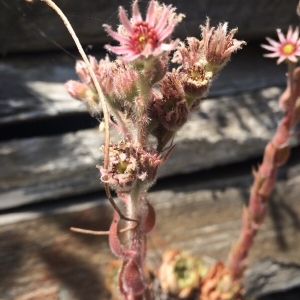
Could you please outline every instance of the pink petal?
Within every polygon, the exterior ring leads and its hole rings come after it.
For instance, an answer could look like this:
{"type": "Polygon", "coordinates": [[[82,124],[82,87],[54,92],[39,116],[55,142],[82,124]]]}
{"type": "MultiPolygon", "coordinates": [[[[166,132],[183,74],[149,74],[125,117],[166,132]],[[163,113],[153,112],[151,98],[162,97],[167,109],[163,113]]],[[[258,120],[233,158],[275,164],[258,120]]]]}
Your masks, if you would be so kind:
{"type": "Polygon", "coordinates": [[[174,49],[175,49],[178,44],[178,42],[180,41],[176,40],[170,44],[168,44],[162,43],[160,46],[161,50],[164,51],[170,51],[174,49]]]}
{"type": "Polygon", "coordinates": [[[224,30],[225,36],[227,32],[228,22],[225,22],[222,27],[223,32],[224,30]]]}
{"type": "Polygon", "coordinates": [[[293,33],[293,31],[291,26],[289,26],[287,34],[286,40],[290,41],[293,33]]]}
{"type": "Polygon", "coordinates": [[[130,52],[133,52],[131,47],[129,46],[117,46],[105,45],[105,48],[110,51],[114,53],[119,55],[126,54],[130,52]]]}
{"type": "Polygon", "coordinates": [[[226,49],[226,51],[224,51],[223,56],[225,56],[225,57],[229,55],[233,52],[239,49],[243,43],[241,42],[237,43],[236,43],[232,46],[226,49]]]}
{"type": "Polygon", "coordinates": [[[273,46],[275,47],[279,47],[281,44],[272,39],[267,37],[268,38],[266,38],[269,43],[273,46]]]}
{"type": "Polygon", "coordinates": [[[267,50],[272,51],[277,51],[277,47],[272,46],[268,45],[266,45],[262,44],[261,47],[267,50]]]}
{"type": "Polygon", "coordinates": [[[146,58],[150,56],[150,54],[151,56],[153,52],[152,50],[152,46],[149,44],[147,44],[144,48],[140,54],[146,57],[146,58]]]}
{"type": "Polygon", "coordinates": [[[275,58],[273,57],[278,57],[282,56],[278,53],[271,53],[269,54],[265,54],[262,56],[266,57],[275,58]]]}
{"type": "Polygon", "coordinates": [[[171,5],[168,6],[168,7],[164,9],[163,13],[158,23],[155,28],[155,29],[158,35],[159,34],[160,34],[163,29],[164,29],[167,24],[168,18],[170,14],[171,5]]]}
{"type": "Polygon", "coordinates": [[[277,64],[279,64],[284,61],[285,61],[286,57],[284,56],[280,56],[278,60],[277,59],[277,64]]]}
{"type": "Polygon", "coordinates": [[[129,53],[125,56],[122,57],[122,60],[125,61],[132,61],[136,59],[140,56],[142,55],[140,53],[136,53],[132,52],[130,53],[129,53]]]}
{"type": "Polygon", "coordinates": [[[122,24],[126,30],[131,36],[133,33],[132,25],[127,17],[125,10],[122,8],[124,7],[120,7],[119,10],[119,17],[122,24]]]}
{"type": "Polygon", "coordinates": [[[299,29],[300,28],[296,27],[294,32],[291,38],[291,40],[294,42],[292,43],[297,43],[297,42],[299,38],[299,29]]]}
{"type": "Polygon", "coordinates": [[[132,7],[133,18],[133,22],[135,23],[141,21],[142,21],[142,19],[138,6],[138,0],[135,0],[132,7]]]}
{"type": "Polygon", "coordinates": [[[163,41],[165,38],[169,37],[174,29],[174,25],[172,24],[168,25],[162,32],[157,35],[159,41],[163,41]]]}
{"type": "Polygon", "coordinates": [[[149,5],[146,18],[146,22],[148,22],[148,24],[152,27],[154,26],[155,16],[155,4],[154,0],[152,0],[149,5]]]}
{"type": "Polygon", "coordinates": [[[289,55],[288,58],[289,60],[295,63],[299,62],[298,61],[298,60],[295,55],[289,55]]]}
{"type": "Polygon", "coordinates": [[[286,42],[286,38],[285,37],[281,31],[282,30],[277,30],[277,32],[279,39],[282,44],[286,42]]]}
{"type": "Polygon", "coordinates": [[[105,24],[103,24],[103,26],[111,37],[112,37],[116,40],[122,43],[129,44],[130,44],[130,40],[129,38],[122,35],[112,30],[110,26],[105,24]]]}

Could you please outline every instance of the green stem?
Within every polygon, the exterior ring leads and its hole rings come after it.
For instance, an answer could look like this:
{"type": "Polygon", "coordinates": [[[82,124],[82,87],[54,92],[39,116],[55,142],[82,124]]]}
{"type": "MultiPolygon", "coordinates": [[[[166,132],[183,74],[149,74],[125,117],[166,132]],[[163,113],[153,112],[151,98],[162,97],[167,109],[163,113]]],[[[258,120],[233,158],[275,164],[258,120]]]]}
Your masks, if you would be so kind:
{"type": "Polygon", "coordinates": [[[138,103],[137,108],[137,136],[138,142],[143,149],[146,145],[147,141],[147,127],[146,129],[147,121],[147,107],[149,102],[150,92],[151,89],[149,83],[149,82],[145,75],[140,73],[139,75],[139,79],[138,83],[140,92],[140,103],[138,103]]]}

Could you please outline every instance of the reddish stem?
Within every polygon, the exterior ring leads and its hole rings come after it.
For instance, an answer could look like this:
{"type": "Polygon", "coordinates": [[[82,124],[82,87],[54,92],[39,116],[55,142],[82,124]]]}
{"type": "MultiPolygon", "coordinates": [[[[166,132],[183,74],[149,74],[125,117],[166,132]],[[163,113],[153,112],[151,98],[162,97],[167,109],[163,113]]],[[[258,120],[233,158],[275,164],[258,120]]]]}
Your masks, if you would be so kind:
{"type": "Polygon", "coordinates": [[[276,179],[277,169],[287,161],[290,153],[289,141],[291,128],[295,125],[295,114],[296,102],[300,94],[300,68],[295,68],[295,64],[289,63],[288,80],[288,85],[280,100],[281,102],[284,100],[286,112],[279,124],[275,134],[271,140],[266,146],[262,163],[257,170],[253,170],[254,180],[251,190],[248,207],[245,207],[243,211],[242,228],[238,240],[229,253],[229,267],[231,271],[232,279],[239,280],[242,278],[245,267],[245,262],[248,256],[249,251],[253,244],[254,238],[264,220],[267,212],[267,208],[270,195],[276,183],[276,179]]]}

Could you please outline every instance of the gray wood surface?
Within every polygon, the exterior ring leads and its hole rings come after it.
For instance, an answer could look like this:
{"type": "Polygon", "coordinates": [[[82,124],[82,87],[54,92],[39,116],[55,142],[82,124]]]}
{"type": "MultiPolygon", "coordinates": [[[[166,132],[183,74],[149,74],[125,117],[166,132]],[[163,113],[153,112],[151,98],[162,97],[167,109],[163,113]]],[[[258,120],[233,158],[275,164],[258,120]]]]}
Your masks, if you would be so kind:
{"type": "MultiPolygon", "coordinates": [[[[63,53],[57,53],[34,55],[21,55],[0,59],[0,124],[9,124],[22,121],[30,121],[50,118],[75,113],[81,113],[86,111],[85,106],[79,101],[72,99],[65,90],[64,83],[68,80],[73,79],[77,80],[78,76],[75,73],[75,57],[69,55],[62,52],[63,53]]],[[[219,77],[212,85],[209,95],[211,97],[241,92],[245,92],[270,86],[281,86],[285,84],[285,66],[281,65],[277,66],[274,59],[267,59],[263,57],[264,50],[257,44],[250,43],[237,53],[232,56],[232,61],[224,68],[219,77]]],[[[99,60],[105,56],[105,52],[99,52],[94,55],[99,60]]]]}
{"type": "MultiPolygon", "coordinates": [[[[188,35],[199,36],[199,25],[204,23],[208,15],[214,24],[229,21],[230,28],[239,27],[239,36],[245,39],[257,39],[274,34],[277,27],[285,31],[290,24],[298,25],[298,19],[295,13],[298,0],[283,1],[279,0],[233,0],[229,2],[225,0],[195,0],[191,1],[173,0],[165,0],[166,5],[171,3],[176,7],[177,11],[186,15],[184,22],[177,29],[175,34],[184,38],[188,35]]],[[[63,47],[74,47],[74,44],[62,22],[52,10],[39,1],[29,4],[22,0],[7,1],[3,0],[0,4],[0,38],[1,42],[0,51],[4,54],[13,52],[38,51],[52,49],[56,50],[58,46],[63,47]]],[[[111,40],[103,29],[102,24],[106,23],[114,25],[118,24],[117,9],[121,5],[130,10],[131,1],[121,0],[104,1],[83,0],[57,0],[56,2],[68,17],[83,44],[92,45],[109,42],[111,40]]],[[[146,4],[140,0],[141,6],[146,4]]]]}
{"type": "MultiPolygon", "coordinates": [[[[71,226],[94,230],[108,230],[112,217],[112,210],[107,201],[101,201],[101,195],[87,198],[82,196],[80,204],[74,204],[76,198],[61,202],[54,206],[49,203],[44,206],[34,206],[26,210],[0,215],[0,289],[0,298],[8,300],[42,299],[79,300],[88,300],[109,299],[104,287],[107,263],[114,258],[109,249],[106,236],[95,236],[78,234],[68,231],[71,226]]],[[[170,248],[180,248],[200,257],[208,263],[221,259],[226,261],[229,249],[239,234],[243,202],[247,201],[251,182],[250,167],[244,168],[239,166],[226,168],[214,175],[214,180],[209,180],[208,176],[186,176],[172,180],[169,184],[160,185],[160,188],[150,193],[149,198],[157,213],[157,221],[155,229],[149,234],[147,264],[154,269],[158,266],[164,250],[170,248]]],[[[299,270],[300,252],[300,213],[299,198],[300,188],[299,181],[300,159],[298,152],[284,172],[271,198],[268,216],[257,237],[249,259],[250,270],[246,278],[246,288],[249,296],[260,296],[293,288],[299,285],[300,274],[299,270]]]]}
{"type": "MultiPolygon", "coordinates": [[[[201,112],[195,113],[190,120],[179,133],[174,142],[176,146],[170,157],[161,168],[159,174],[162,177],[191,172],[240,161],[260,155],[274,132],[281,113],[277,103],[277,99],[281,92],[280,88],[273,87],[250,93],[244,93],[233,96],[225,96],[204,101],[201,107],[201,112]]],[[[0,208],[8,208],[45,199],[58,199],[65,196],[74,195],[99,190],[103,188],[99,181],[99,171],[94,167],[101,162],[103,156],[99,149],[103,142],[103,134],[99,133],[97,129],[90,129],[61,135],[48,137],[36,137],[7,141],[0,143],[0,162],[1,166],[0,181],[0,208]]],[[[292,144],[297,145],[299,140],[295,138],[292,144]]],[[[115,138],[119,135],[115,133],[115,138]]]]}
{"type": "MultiPolygon", "coordinates": [[[[285,82],[284,66],[277,67],[274,60],[263,59],[261,48],[250,46],[236,55],[213,85],[208,99],[202,102],[200,111],[196,112],[175,139],[176,146],[170,158],[160,170],[160,177],[171,176],[176,174],[187,173],[244,160],[261,154],[265,145],[274,132],[281,114],[277,101],[282,89],[275,86],[283,86],[285,82]]],[[[28,203],[50,199],[55,199],[99,190],[103,188],[99,181],[99,174],[95,166],[101,162],[102,156],[98,148],[103,144],[103,135],[96,129],[87,129],[49,136],[31,136],[18,139],[10,139],[0,142],[0,210],[28,203]]],[[[64,120],[55,118],[79,114],[78,118],[72,122],[81,122],[80,114],[86,115],[86,108],[82,103],[69,97],[64,89],[64,82],[68,79],[77,77],[74,71],[74,63],[68,56],[51,54],[52,55],[28,56],[25,60],[21,57],[1,61],[0,70],[1,87],[0,92],[0,126],[6,135],[7,126],[15,125],[14,130],[22,130],[22,126],[29,122],[36,122],[34,127],[44,126],[40,120],[59,120],[64,127],[64,120]]],[[[295,139],[294,146],[299,142],[295,139]]]]}

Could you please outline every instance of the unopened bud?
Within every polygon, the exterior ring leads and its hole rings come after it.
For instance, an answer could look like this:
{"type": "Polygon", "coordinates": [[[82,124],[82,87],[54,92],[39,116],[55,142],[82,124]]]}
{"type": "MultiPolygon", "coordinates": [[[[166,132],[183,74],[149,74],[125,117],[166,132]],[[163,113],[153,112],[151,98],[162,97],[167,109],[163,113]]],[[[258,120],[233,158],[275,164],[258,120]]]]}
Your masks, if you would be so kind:
{"type": "Polygon", "coordinates": [[[219,71],[223,68],[230,58],[231,54],[242,47],[242,45],[247,44],[243,41],[240,41],[232,38],[237,31],[237,28],[233,29],[227,34],[228,23],[226,22],[223,24],[220,23],[217,28],[213,27],[210,27],[209,20],[208,18],[205,26],[200,26],[202,33],[204,49],[203,48],[205,58],[208,63],[208,69],[214,73],[215,77],[219,71]]]}
{"type": "Polygon", "coordinates": [[[86,85],[77,81],[71,80],[65,83],[65,87],[68,93],[74,98],[86,101],[86,94],[88,89],[86,85]]]}

